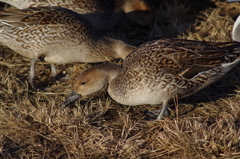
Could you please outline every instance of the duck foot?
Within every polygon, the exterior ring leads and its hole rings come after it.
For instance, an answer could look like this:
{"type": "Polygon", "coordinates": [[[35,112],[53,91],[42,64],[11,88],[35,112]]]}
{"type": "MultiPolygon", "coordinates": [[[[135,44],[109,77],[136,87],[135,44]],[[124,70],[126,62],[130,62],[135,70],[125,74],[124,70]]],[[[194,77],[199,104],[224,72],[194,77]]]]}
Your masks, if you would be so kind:
{"type": "MultiPolygon", "coordinates": [[[[144,112],[148,117],[152,118],[157,119],[162,110],[161,109],[159,110],[145,110],[144,112]]],[[[170,112],[167,108],[165,112],[163,115],[163,117],[167,117],[170,116],[170,112]]]]}

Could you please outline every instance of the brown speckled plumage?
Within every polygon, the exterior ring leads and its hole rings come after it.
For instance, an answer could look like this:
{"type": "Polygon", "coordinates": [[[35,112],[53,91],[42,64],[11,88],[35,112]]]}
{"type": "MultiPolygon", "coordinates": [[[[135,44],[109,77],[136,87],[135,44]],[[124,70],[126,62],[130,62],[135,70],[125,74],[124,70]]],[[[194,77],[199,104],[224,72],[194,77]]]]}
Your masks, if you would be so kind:
{"type": "Polygon", "coordinates": [[[86,21],[77,13],[60,7],[41,7],[37,8],[31,8],[20,10],[16,10],[3,12],[0,16],[1,21],[0,24],[0,42],[20,54],[33,60],[32,61],[30,75],[30,82],[33,87],[34,67],[35,62],[38,57],[43,56],[45,61],[49,63],[56,63],[60,64],[76,62],[99,62],[111,60],[115,58],[125,58],[127,54],[131,52],[135,47],[126,44],[122,41],[104,37],[98,32],[86,21]]]}
{"type": "Polygon", "coordinates": [[[100,31],[111,29],[115,24],[123,18],[125,14],[134,21],[145,26],[153,21],[153,14],[151,9],[149,5],[143,0],[0,0],[11,5],[17,8],[22,9],[30,7],[51,6],[59,6],[73,11],[78,13],[92,25],[96,29],[100,31]]]}
{"type": "MultiPolygon", "coordinates": [[[[181,98],[189,96],[206,87],[219,79],[235,66],[240,60],[238,52],[233,52],[233,49],[240,46],[240,43],[218,43],[194,41],[179,39],[162,39],[164,40],[159,40],[148,42],[140,46],[127,56],[123,63],[123,68],[118,67],[113,64],[104,64],[90,68],[78,76],[74,84],[74,91],[76,94],[85,95],[92,93],[100,89],[108,83],[108,93],[113,99],[122,104],[128,105],[159,104],[163,103],[163,109],[161,113],[158,117],[160,120],[167,110],[167,103],[175,98],[181,98]]],[[[67,104],[71,101],[67,100],[63,105],[67,104]]]]}

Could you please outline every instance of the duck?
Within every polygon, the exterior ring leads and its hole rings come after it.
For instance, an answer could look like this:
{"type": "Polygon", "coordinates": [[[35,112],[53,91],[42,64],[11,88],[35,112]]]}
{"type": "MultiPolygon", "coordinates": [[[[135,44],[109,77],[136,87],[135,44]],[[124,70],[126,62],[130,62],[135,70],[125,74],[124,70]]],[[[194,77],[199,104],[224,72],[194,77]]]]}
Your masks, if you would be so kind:
{"type": "Polygon", "coordinates": [[[120,58],[124,59],[135,47],[127,44],[120,40],[105,37],[101,32],[96,31],[88,22],[77,13],[62,7],[54,6],[56,7],[35,7],[24,9],[19,9],[1,12],[0,17],[0,43],[8,47],[17,53],[23,56],[31,59],[29,82],[33,89],[38,90],[33,81],[35,74],[35,66],[37,59],[44,59],[44,61],[51,64],[52,76],[55,77],[57,72],[54,64],[62,64],[78,62],[87,63],[94,63],[106,61],[109,61],[116,58],[120,58]]]}
{"type": "Polygon", "coordinates": [[[82,17],[89,21],[96,30],[100,31],[104,31],[108,30],[112,28],[121,20],[126,16],[128,18],[137,23],[141,25],[148,25],[153,22],[154,18],[154,14],[152,9],[148,3],[144,0],[67,0],[69,1],[63,0],[56,1],[48,0],[0,0],[0,1],[11,5],[19,9],[23,9],[31,7],[50,6],[59,6],[76,12],[82,15],[82,17]]]}
{"type": "Polygon", "coordinates": [[[240,59],[239,52],[234,49],[240,46],[240,43],[234,42],[224,42],[220,43],[216,42],[208,42],[180,39],[161,39],[144,43],[138,47],[124,59],[122,66],[117,65],[113,63],[106,63],[94,66],[82,72],[77,76],[73,85],[73,90],[71,94],[61,106],[65,107],[79,98],[94,93],[107,86],[107,90],[110,97],[120,104],[132,106],[138,105],[151,104],[153,105],[162,104],[162,109],[157,118],[158,121],[166,117],[167,111],[167,106],[169,102],[190,96],[210,85],[221,78],[236,65],[239,63],[240,59]]]}

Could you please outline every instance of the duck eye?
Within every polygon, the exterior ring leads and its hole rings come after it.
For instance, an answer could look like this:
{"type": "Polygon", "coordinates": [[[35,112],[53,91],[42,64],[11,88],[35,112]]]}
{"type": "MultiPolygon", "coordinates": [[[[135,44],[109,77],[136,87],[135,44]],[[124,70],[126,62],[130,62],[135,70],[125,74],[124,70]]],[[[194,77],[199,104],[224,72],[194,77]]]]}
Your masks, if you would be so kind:
{"type": "Polygon", "coordinates": [[[81,85],[85,85],[86,82],[82,82],[81,85]]]}

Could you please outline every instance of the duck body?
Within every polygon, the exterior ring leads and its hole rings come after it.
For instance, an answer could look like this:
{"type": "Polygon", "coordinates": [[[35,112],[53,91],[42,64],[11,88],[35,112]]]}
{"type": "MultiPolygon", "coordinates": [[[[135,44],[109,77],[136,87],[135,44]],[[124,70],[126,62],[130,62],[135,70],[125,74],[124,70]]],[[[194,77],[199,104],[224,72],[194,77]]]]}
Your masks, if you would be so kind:
{"type": "Polygon", "coordinates": [[[174,96],[178,96],[179,99],[191,95],[213,83],[219,79],[235,66],[239,61],[239,53],[229,54],[228,52],[233,50],[228,50],[229,45],[233,47],[239,46],[239,43],[215,43],[195,41],[179,39],[164,39],[145,43],[139,47],[126,57],[123,63],[122,72],[113,80],[109,84],[108,91],[111,97],[120,103],[127,105],[158,104],[171,100],[174,96]]]}
{"type": "Polygon", "coordinates": [[[80,14],[86,20],[98,31],[105,31],[111,29],[118,21],[122,20],[125,15],[134,21],[142,25],[146,25],[150,24],[153,20],[153,13],[151,7],[143,0],[58,0],[52,1],[54,0],[1,0],[1,2],[4,2],[14,6],[15,7],[21,9],[32,7],[55,6],[59,6],[73,11],[80,14]]]}
{"type": "MultiPolygon", "coordinates": [[[[107,85],[108,85],[108,92],[111,97],[118,102],[125,105],[159,104],[163,104],[163,110],[157,119],[162,119],[166,111],[168,102],[172,100],[186,97],[195,93],[213,83],[219,79],[234,67],[240,61],[239,52],[234,52],[234,49],[240,46],[240,43],[222,43],[204,42],[179,39],[163,39],[145,43],[136,49],[125,58],[122,68],[113,64],[104,64],[95,66],[83,72],[76,78],[73,87],[75,94],[83,95],[87,95],[97,91],[107,85]]],[[[62,105],[64,106],[68,104],[72,101],[77,100],[73,96],[62,105]]]]}
{"type": "MultiPolygon", "coordinates": [[[[122,41],[103,37],[100,33],[94,30],[91,25],[75,12],[59,7],[41,7],[39,8],[31,8],[6,12],[0,18],[2,21],[0,26],[1,32],[0,40],[2,43],[20,54],[29,58],[36,58],[39,56],[45,56],[46,62],[60,63],[81,62],[95,62],[106,61],[106,57],[104,60],[104,53],[111,54],[109,50],[112,50],[112,44],[117,43],[125,45],[122,41]]],[[[114,58],[109,56],[110,60],[114,58]]]]}
{"type": "MultiPolygon", "coordinates": [[[[97,31],[83,18],[77,13],[61,7],[41,7],[37,8],[31,8],[20,10],[15,10],[3,12],[0,16],[0,38],[0,42],[25,57],[32,59],[36,59],[43,56],[45,61],[49,63],[62,64],[76,62],[91,62],[91,63],[111,60],[115,58],[125,58],[135,47],[129,45],[119,40],[104,37],[101,33],[97,31]]],[[[32,68],[33,67],[34,63],[33,61],[32,68]]]]}

